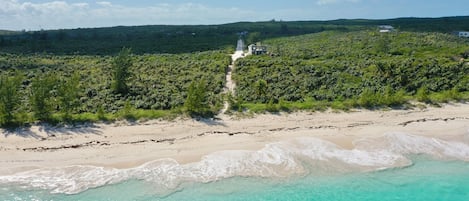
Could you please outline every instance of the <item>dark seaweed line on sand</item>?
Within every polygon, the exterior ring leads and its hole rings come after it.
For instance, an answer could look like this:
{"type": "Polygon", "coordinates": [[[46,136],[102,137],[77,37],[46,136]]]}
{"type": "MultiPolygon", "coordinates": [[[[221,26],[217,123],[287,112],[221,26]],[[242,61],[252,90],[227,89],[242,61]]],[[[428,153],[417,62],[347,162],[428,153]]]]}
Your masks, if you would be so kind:
{"type": "Polygon", "coordinates": [[[405,126],[404,127],[410,124],[415,123],[428,122],[443,121],[445,122],[457,120],[469,120],[469,118],[467,117],[454,117],[450,118],[430,118],[432,119],[426,118],[420,119],[408,121],[401,123],[397,124],[403,126],[405,126]]]}

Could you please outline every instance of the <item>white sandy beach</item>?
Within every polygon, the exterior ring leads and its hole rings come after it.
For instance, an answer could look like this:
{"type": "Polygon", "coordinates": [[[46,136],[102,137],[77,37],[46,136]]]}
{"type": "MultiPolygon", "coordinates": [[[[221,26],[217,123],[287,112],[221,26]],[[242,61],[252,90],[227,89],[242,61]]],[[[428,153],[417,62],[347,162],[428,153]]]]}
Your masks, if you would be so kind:
{"type": "Polygon", "coordinates": [[[3,131],[0,137],[0,175],[6,175],[21,171],[44,167],[60,167],[72,165],[89,165],[122,168],[128,168],[137,166],[149,161],[166,158],[171,158],[176,160],[180,163],[198,162],[202,156],[221,150],[258,150],[263,148],[266,144],[301,137],[314,137],[332,142],[346,149],[353,149],[353,142],[358,139],[372,137],[378,137],[391,132],[402,132],[414,135],[433,137],[451,141],[462,141],[469,144],[469,104],[447,104],[440,108],[433,108],[405,110],[377,111],[360,110],[349,112],[301,112],[281,115],[269,114],[238,118],[231,116],[222,116],[217,120],[207,120],[199,121],[191,119],[180,119],[172,121],[151,121],[132,124],[124,122],[119,123],[90,125],[76,128],[51,128],[34,126],[28,130],[11,132],[3,131]]]}

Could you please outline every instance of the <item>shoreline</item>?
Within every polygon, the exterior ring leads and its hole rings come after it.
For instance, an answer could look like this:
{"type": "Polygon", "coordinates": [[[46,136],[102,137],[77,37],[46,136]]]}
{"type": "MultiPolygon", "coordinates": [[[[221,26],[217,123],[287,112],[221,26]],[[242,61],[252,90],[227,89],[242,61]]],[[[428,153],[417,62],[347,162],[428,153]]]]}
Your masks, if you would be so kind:
{"type": "Polygon", "coordinates": [[[28,170],[46,167],[60,167],[76,165],[89,165],[122,169],[136,167],[148,162],[168,158],[174,159],[181,164],[185,164],[200,161],[202,157],[218,151],[233,150],[260,150],[267,144],[296,138],[309,137],[325,140],[333,143],[344,149],[354,149],[354,141],[365,138],[375,138],[391,132],[401,132],[419,136],[432,137],[445,140],[469,143],[469,104],[444,104],[441,108],[434,108],[382,111],[356,110],[348,112],[300,112],[280,114],[256,114],[255,116],[236,119],[234,116],[220,115],[220,120],[207,120],[179,119],[172,121],[154,120],[133,124],[118,122],[111,124],[95,124],[88,126],[69,128],[59,128],[34,126],[27,130],[12,132],[2,131],[0,138],[0,175],[8,175],[28,170]]]}

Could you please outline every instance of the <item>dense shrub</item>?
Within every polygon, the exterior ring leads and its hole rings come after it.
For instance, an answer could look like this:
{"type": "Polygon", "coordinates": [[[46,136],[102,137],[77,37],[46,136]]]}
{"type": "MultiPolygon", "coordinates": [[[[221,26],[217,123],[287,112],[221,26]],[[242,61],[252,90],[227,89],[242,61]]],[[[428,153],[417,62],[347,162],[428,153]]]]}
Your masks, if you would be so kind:
{"type": "MultiPolygon", "coordinates": [[[[2,81],[10,81],[14,79],[13,73],[22,79],[15,79],[16,86],[17,93],[10,92],[20,99],[12,110],[18,115],[13,118],[8,105],[0,104],[0,121],[4,124],[17,118],[22,120],[18,122],[42,120],[40,121],[72,121],[76,118],[82,120],[88,118],[106,120],[117,118],[138,117],[137,111],[150,110],[156,111],[161,110],[176,111],[184,106],[187,96],[190,83],[203,79],[206,79],[206,98],[211,112],[220,106],[222,101],[221,96],[225,80],[225,69],[231,61],[229,55],[224,51],[212,51],[190,54],[133,55],[127,54],[125,61],[131,59],[132,63],[127,70],[129,76],[124,79],[126,87],[125,93],[115,93],[113,74],[113,67],[120,57],[100,56],[63,56],[43,54],[28,55],[0,54],[0,76],[2,81]],[[125,114],[129,107],[134,109],[125,114]],[[89,116],[84,114],[97,114],[89,116]]],[[[140,116],[162,116],[158,113],[145,113],[140,116]]],[[[0,88],[4,88],[10,85],[2,84],[0,88]]],[[[4,99],[10,96],[0,96],[4,99]]]]}
{"type": "MultiPolygon", "coordinates": [[[[373,31],[341,32],[325,32],[300,36],[265,40],[263,43],[269,46],[270,55],[251,56],[238,60],[236,64],[236,69],[233,76],[237,83],[237,94],[242,101],[254,103],[268,103],[269,99],[291,102],[302,102],[307,99],[329,102],[355,100],[358,105],[363,107],[394,106],[402,105],[408,100],[407,96],[415,96],[418,101],[429,102],[431,93],[437,93],[446,91],[447,96],[455,100],[462,98],[458,94],[469,91],[468,84],[469,64],[460,61],[460,57],[469,47],[469,41],[445,34],[400,32],[381,34],[374,30],[373,31]],[[267,86],[261,85],[260,80],[268,84],[267,86]],[[268,95],[263,97],[263,91],[268,95]]],[[[441,98],[433,98],[437,100],[444,100],[441,98]]]]}

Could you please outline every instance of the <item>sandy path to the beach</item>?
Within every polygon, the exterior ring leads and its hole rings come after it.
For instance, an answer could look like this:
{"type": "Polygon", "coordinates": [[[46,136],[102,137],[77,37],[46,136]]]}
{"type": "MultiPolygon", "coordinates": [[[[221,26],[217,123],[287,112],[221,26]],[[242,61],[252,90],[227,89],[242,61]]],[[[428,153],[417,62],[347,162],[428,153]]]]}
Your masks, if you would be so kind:
{"type": "MultiPolygon", "coordinates": [[[[236,60],[244,57],[244,53],[243,49],[244,47],[244,43],[242,39],[239,39],[237,43],[237,47],[235,53],[231,54],[232,62],[227,68],[225,85],[225,89],[224,94],[230,93],[235,96],[235,89],[236,85],[234,81],[232,79],[232,73],[234,69],[234,65],[236,60]]],[[[224,114],[229,108],[229,102],[225,100],[223,109],[221,110],[220,114],[224,114]]]]}
{"type": "Polygon", "coordinates": [[[47,128],[34,126],[29,130],[10,132],[3,131],[0,137],[0,176],[24,170],[40,167],[58,167],[72,165],[91,165],[122,168],[134,167],[146,162],[163,158],[173,158],[182,163],[199,161],[202,156],[221,150],[257,150],[269,143],[300,137],[315,137],[330,141],[348,149],[353,149],[353,141],[359,138],[379,136],[389,132],[404,132],[415,135],[432,136],[449,140],[461,140],[469,143],[469,104],[452,104],[437,108],[406,110],[376,111],[332,112],[303,112],[277,115],[273,114],[259,115],[249,118],[245,117],[238,119],[229,116],[222,120],[210,120],[198,121],[191,119],[180,119],[173,121],[152,121],[135,124],[122,123],[90,125],[79,128],[47,128]]]}

